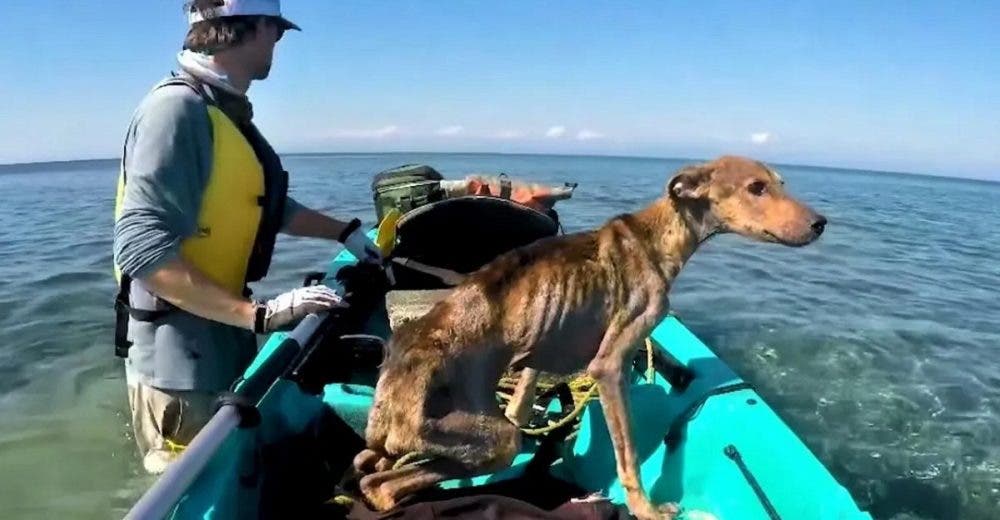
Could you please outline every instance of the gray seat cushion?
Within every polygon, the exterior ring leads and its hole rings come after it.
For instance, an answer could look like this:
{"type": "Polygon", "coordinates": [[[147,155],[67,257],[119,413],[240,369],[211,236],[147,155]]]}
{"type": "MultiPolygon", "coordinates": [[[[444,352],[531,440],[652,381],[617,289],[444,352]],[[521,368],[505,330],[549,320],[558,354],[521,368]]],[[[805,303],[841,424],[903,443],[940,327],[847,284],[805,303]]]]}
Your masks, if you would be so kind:
{"type": "Polygon", "coordinates": [[[438,302],[446,297],[453,289],[436,289],[434,290],[397,290],[388,292],[386,296],[386,307],[391,329],[395,331],[403,323],[417,319],[424,315],[438,302]]]}

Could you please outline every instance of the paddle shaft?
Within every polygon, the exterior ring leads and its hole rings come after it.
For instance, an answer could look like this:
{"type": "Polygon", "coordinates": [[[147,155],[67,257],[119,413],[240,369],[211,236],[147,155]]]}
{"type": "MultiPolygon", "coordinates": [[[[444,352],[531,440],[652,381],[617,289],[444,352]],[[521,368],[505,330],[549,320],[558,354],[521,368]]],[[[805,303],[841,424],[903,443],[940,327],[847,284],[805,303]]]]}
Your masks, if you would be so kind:
{"type": "Polygon", "coordinates": [[[145,493],[124,518],[128,520],[139,519],[160,519],[166,516],[208,462],[225,439],[240,424],[240,415],[236,406],[228,405],[222,407],[199,432],[180,458],[170,464],[161,478],[145,493]]]}

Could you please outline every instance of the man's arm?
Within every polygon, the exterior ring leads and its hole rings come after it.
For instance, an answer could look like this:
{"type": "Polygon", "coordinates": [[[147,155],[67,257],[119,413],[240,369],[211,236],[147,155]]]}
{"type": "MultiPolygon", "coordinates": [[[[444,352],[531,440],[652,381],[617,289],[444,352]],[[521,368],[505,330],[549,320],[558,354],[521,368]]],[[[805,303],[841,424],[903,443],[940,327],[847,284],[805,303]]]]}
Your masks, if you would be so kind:
{"type": "Polygon", "coordinates": [[[353,255],[362,262],[382,263],[384,261],[381,250],[367,235],[360,220],[356,218],[346,223],[327,216],[314,210],[298,205],[297,211],[288,218],[283,231],[289,234],[306,237],[323,238],[339,241],[353,255]]]}
{"type": "Polygon", "coordinates": [[[249,299],[234,296],[219,286],[182,258],[177,257],[167,261],[143,279],[147,286],[159,296],[174,305],[186,311],[204,318],[253,331],[256,305],[249,299]]]}
{"type": "Polygon", "coordinates": [[[332,218],[312,209],[300,206],[291,216],[283,230],[287,234],[303,237],[319,238],[342,241],[342,236],[349,223],[332,218]]]}
{"type": "MultiPolygon", "coordinates": [[[[114,258],[122,272],[145,283],[158,296],[184,310],[210,320],[260,332],[271,331],[310,313],[328,309],[342,302],[335,292],[324,286],[313,286],[294,289],[271,300],[261,307],[248,299],[230,293],[215,283],[179,255],[181,241],[195,232],[203,194],[210,172],[213,148],[210,123],[206,110],[195,93],[183,87],[166,87],[141,107],[135,123],[129,130],[131,142],[125,157],[127,180],[121,215],[116,222],[114,232],[114,258]]],[[[289,220],[302,209],[292,200],[285,211],[289,220]]]]}
{"type": "Polygon", "coordinates": [[[211,320],[260,333],[270,332],[302,318],[311,313],[324,311],[344,304],[340,296],[333,290],[323,285],[296,288],[268,301],[261,306],[246,299],[233,296],[215,284],[182,258],[175,258],[160,266],[144,280],[149,287],[162,298],[187,311],[211,320]]]}
{"type": "Polygon", "coordinates": [[[203,317],[243,328],[252,328],[254,307],[249,299],[233,296],[179,256],[180,242],[195,231],[202,198],[211,168],[213,146],[210,121],[198,95],[185,87],[164,87],[144,103],[130,132],[131,144],[124,159],[127,179],[121,217],[116,221],[114,246],[115,260],[123,272],[146,283],[157,295],[184,310],[203,317]]]}

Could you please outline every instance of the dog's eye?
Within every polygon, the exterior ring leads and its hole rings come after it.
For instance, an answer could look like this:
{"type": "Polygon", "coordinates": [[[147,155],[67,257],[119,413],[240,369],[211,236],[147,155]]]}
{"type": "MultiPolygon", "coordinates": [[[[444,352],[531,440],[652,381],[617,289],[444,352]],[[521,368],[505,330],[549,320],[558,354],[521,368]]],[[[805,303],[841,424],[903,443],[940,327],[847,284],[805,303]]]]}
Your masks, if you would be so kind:
{"type": "Polygon", "coordinates": [[[760,196],[764,194],[766,190],[766,184],[762,181],[755,181],[747,186],[747,190],[752,194],[756,196],[760,196]]]}

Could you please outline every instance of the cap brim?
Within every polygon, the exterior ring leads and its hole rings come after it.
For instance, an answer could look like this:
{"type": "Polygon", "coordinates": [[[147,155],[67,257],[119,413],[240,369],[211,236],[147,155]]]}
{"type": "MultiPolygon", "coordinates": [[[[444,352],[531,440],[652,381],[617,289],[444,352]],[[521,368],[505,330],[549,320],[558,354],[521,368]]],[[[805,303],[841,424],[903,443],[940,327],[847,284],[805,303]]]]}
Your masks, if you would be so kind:
{"type": "Polygon", "coordinates": [[[277,17],[281,26],[285,30],[294,30],[301,31],[302,29],[296,24],[290,21],[283,17],[277,17]]]}

